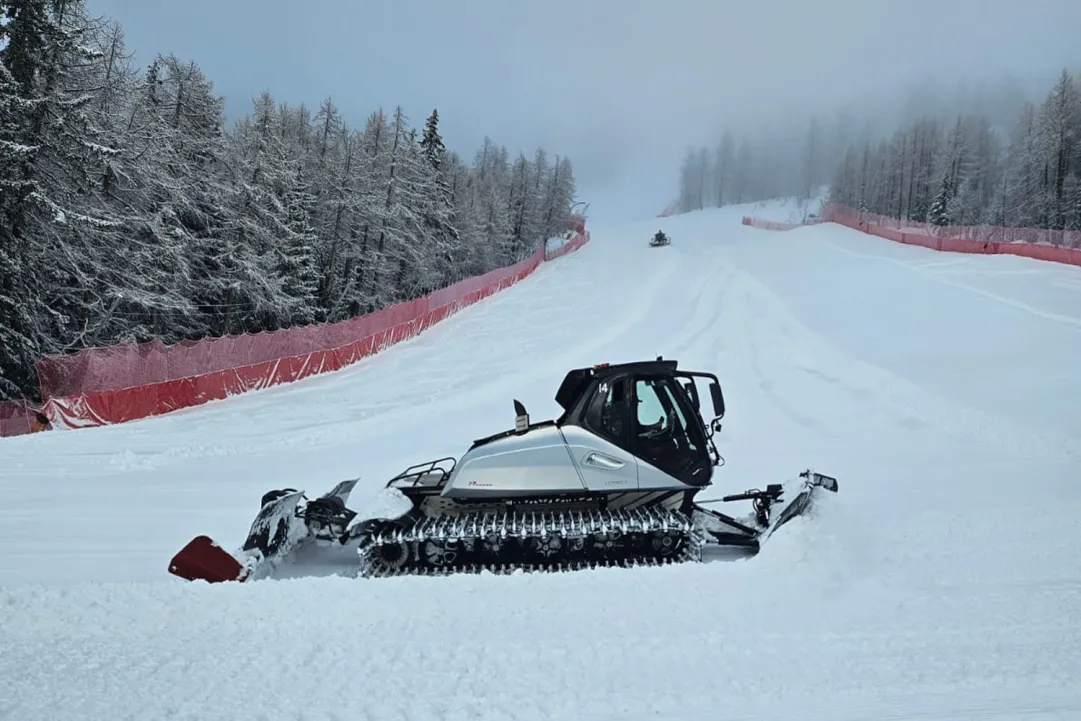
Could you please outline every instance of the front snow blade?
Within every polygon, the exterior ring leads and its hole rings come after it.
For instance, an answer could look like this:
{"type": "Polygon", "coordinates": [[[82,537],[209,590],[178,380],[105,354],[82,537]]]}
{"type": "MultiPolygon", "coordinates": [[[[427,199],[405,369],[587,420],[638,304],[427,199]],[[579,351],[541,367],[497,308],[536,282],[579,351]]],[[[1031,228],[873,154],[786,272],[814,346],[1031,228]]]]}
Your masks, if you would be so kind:
{"type": "Polygon", "coordinates": [[[171,559],[168,570],[172,574],[190,581],[202,580],[211,583],[234,581],[242,581],[244,577],[244,569],[236,559],[207,536],[201,535],[193,539],[171,559]]]}
{"type": "Polygon", "coordinates": [[[262,557],[267,559],[285,555],[300,537],[306,535],[306,526],[303,521],[298,519],[297,508],[304,499],[304,492],[294,491],[280,496],[265,503],[253,522],[242,548],[243,552],[258,552],[262,557]]]}
{"type": "Polygon", "coordinates": [[[834,493],[838,492],[838,483],[836,478],[808,470],[800,474],[799,480],[792,489],[785,488],[785,495],[795,493],[791,497],[784,500],[784,505],[773,519],[769,526],[759,537],[760,543],[764,543],[776,530],[792,519],[805,513],[810,509],[821,488],[834,493]]]}
{"type": "Polygon", "coordinates": [[[257,580],[271,574],[275,568],[301,546],[310,541],[319,539],[340,542],[355,514],[345,506],[357,482],[356,478],[337,483],[329,492],[308,503],[303,492],[292,489],[281,489],[268,492],[262,497],[261,506],[240,549],[234,554],[229,554],[206,536],[196,537],[170,561],[169,572],[188,580],[203,580],[214,582],[233,580],[257,580]]]}

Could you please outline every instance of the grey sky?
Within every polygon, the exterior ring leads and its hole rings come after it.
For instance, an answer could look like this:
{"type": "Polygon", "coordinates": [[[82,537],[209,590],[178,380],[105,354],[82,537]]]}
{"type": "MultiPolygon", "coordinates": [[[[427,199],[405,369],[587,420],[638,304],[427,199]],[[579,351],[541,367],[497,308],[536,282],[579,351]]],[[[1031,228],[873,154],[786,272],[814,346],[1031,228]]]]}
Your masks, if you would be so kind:
{"type": "Polygon", "coordinates": [[[713,142],[722,122],[749,124],[800,115],[863,97],[887,96],[917,74],[928,72],[949,82],[966,74],[1052,77],[1061,67],[1078,65],[1077,29],[1081,27],[1081,0],[653,0],[315,0],[305,3],[276,0],[88,0],[91,10],[120,20],[136,62],[143,64],[159,51],[198,61],[228,102],[231,117],[248,110],[251,98],[266,87],[280,100],[316,107],[330,94],[352,125],[360,125],[373,109],[401,104],[418,127],[433,107],[439,107],[446,144],[470,157],[485,133],[516,151],[542,146],[574,160],[583,198],[634,217],[652,216],[674,196],[678,161],[687,143],[713,142]]]}

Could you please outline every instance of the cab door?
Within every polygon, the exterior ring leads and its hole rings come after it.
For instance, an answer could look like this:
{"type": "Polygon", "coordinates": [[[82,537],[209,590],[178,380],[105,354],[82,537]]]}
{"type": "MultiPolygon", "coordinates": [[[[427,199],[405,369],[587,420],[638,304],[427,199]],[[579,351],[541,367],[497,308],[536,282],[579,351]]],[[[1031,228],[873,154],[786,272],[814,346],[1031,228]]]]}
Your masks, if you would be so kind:
{"type": "Polygon", "coordinates": [[[634,428],[633,444],[630,448],[639,461],[639,488],[645,490],[662,489],[681,484],[701,486],[709,482],[712,468],[707,447],[692,414],[698,413],[692,398],[674,377],[664,375],[636,377],[632,393],[635,410],[632,423],[634,428]]]}
{"type": "Polygon", "coordinates": [[[606,380],[599,384],[588,401],[581,418],[582,427],[567,425],[562,428],[569,450],[588,490],[599,492],[638,491],[638,462],[631,450],[633,446],[633,424],[630,413],[631,405],[630,381],[625,375],[606,380]]]}

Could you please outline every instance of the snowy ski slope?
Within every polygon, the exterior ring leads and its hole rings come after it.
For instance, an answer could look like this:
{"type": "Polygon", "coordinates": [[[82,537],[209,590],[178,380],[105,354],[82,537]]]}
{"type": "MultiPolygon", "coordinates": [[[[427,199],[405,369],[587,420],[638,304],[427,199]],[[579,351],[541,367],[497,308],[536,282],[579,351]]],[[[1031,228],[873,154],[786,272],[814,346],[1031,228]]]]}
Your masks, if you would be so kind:
{"type": "Polygon", "coordinates": [[[1072,719],[1081,715],[1081,270],[1017,258],[936,254],[828,225],[777,233],[740,226],[743,213],[787,220],[787,209],[735,207],[622,226],[595,227],[589,246],[408,343],[343,372],[129,425],[0,441],[0,685],[0,719],[590,719],[1072,719]],[[512,398],[522,399],[535,419],[558,413],[552,395],[567,368],[661,355],[721,375],[729,408],[719,447],[727,461],[709,498],[783,479],[809,466],[839,477],[841,493],[827,497],[816,518],[795,520],[754,559],[645,570],[500,577],[408,578],[362,581],[333,576],[211,586],[185,583],[166,575],[167,559],[194,534],[207,533],[228,546],[240,544],[264,490],[288,485],[319,493],[341,478],[362,476],[352,501],[364,516],[378,510],[383,480],[409,464],[461,452],[471,440],[513,424],[512,398]],[[658,226],[673,236],[672,246],[652,250],[645,243],[658,226]]]}

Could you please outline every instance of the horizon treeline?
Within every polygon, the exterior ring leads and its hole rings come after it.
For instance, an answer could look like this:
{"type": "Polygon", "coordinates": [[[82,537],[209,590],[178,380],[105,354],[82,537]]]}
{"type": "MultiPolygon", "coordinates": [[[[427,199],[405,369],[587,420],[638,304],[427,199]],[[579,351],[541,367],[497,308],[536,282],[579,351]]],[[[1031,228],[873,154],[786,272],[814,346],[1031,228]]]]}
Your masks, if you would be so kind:
{"type": "Polygon", "coordinates": [[[922,108],[892,122],[854,120],[850,113],[840,113],[830,124],[813,117],[802,135],[784,133],[737,139],[726,132],[717,147],[689,149],[680,170],[680,193],[677,207],[680,212],[783,197],[806,200],[824,186],[829,190],[825,200],[896,218],[945,225],[989,225],[1081,230],[1081,79],[1064,70],[1042,98],[1030,99],[1011,85],[985,91],[981,96],[935,109],[922,108]]]}

